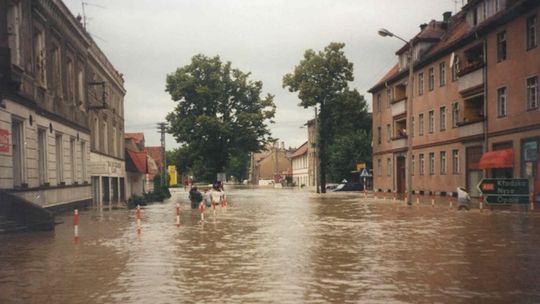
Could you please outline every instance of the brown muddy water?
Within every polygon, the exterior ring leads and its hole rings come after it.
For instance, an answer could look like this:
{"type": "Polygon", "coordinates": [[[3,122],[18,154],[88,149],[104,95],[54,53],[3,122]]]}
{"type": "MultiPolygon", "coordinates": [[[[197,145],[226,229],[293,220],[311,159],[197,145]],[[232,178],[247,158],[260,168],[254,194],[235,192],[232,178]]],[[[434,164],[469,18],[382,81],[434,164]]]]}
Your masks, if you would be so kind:
{"type": "Polygon", "coordinates": [[[429,205],[406,207],[403,202],[365,200],[353,193],[319,195],[300,190],[278,189],[233,189],[228,191],[229,208],[217,211],[215,218],[210,210],[203,224],[199,223],[199,213],[190,211],[186,192],[180,190],[167,202],[142,208],[142,233],[137,235],[134,210],[93,209],[80,212],[80,243],[73,243],[73,218],[69,215],[57,217],[65,222],[57,226],[55,232],[0,235],[0,303],[540,303],[540,214],[517,211],[458,211],[437,205],[434,209],[429,205]],[[175,226],[175,205],[178,201],[183,209],[180,228],[175,226]]]}

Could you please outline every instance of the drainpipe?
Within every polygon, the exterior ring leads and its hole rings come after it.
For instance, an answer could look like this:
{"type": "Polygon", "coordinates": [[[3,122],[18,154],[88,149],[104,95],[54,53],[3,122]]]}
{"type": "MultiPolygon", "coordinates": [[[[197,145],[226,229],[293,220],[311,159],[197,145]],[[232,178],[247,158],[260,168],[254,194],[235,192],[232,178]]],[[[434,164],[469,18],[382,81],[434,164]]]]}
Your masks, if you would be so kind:
{"type": "Polygon", "coordinates": [[[487,49],[487,42],[486,38],[484,38],[483,45],[483,55],[485,64],[484,67],[484,71],[483,75],[484,79],[484,101],[483,105],[484,117],[483,125],[484,123],[484,134],[483,153],[487,152],[488,148],[488,118],[487,114],[488,106],[488,76],[487,69],[488,71],[487,49]]]}

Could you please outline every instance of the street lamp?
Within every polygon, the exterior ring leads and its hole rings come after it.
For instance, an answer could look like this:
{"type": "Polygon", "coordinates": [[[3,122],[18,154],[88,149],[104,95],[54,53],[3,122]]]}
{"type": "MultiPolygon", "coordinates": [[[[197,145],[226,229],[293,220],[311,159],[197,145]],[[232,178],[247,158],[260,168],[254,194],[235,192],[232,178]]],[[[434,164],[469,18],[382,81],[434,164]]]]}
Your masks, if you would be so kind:
{"type": "Polygon", "coordinates": [[[412,205],[412,142],[413,128],[412,124],[413,110],[413,58],[412,54],[413,50],[412,43],[398,36],[386,29],[379,29],[378,34],[383,37],[394,37],[404,42],[408,45],[408,53],[407,53],[409,69],[408,84],[407,105],[407,155],[406,178],[406,185],[407,199],[406,201],[408,205],[412,205]]]}

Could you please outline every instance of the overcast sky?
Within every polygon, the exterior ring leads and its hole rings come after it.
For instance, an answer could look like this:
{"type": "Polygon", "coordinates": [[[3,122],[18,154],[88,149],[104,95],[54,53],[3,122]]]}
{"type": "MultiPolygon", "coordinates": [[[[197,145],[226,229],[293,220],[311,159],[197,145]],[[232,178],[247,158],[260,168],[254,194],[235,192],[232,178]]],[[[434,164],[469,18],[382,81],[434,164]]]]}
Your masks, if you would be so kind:
{"type": "MultiPolygon", "coordinates": [[[[435,19],[440,20],[444,11],[455,11],[456,5],[454,0],[84,0],[87,19],[87,29],[115,67],[124,75],[127,94],[124,99],[126,132],[144,132],[147,146],[159,145],[159,137],[155,126],[157,122],[165,121],[165,115],[174,109],[175,104],[164,90],[166,75],[185,65],[189,64],[193,55],[200,53],[209,56],[219,55],[223,61],[231,61],[233,66],[243,71],[252,73],[252,80],[262,80],[264,93],[274,94],[277,108],[275,123],[270,127],[274,136],[285,142],[286,146],[297,147],[307,140],[307,130],[300,127],[313,116],[313,109],[304,109],[298,106],[299,101],[296,94],[290,93],[282,88],[282,76],[292,71],[302,58],[306,49],[321,50],[331,42],[344,42],[346,56],[354,65],[355,81],[349,85],[365,95],[371,107],[371,97],[367,92],[396,62],[395,51],[403,45],[396,38],[384,38],[377,35],[378,28],[386,28],[408,40],[418,32],[420,24],[435,19]]],[[[81,0],[63,0],[75,15],[82,14],[81,0]]],[[[167,149],[178,146],[172,137],[167,136],[167,149]]]]}

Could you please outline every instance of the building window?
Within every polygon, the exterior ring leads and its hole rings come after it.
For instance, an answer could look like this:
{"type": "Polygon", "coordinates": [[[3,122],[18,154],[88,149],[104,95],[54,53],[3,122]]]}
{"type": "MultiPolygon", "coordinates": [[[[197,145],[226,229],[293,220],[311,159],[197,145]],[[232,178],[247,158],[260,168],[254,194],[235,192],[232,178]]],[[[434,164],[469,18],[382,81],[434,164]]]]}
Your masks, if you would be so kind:
{"type": "Polygon", "coordinates": [[[392,88],[388,88],[387,91],[387,108],[390,107],[392,100],[393,102],[393,97],[392,88]]]}
{"type": "Polygon", "coordinates": [[[381,99],[381,94],[379,94],[381,93],[377,94],[377,100],[376,102],[377,110],[379,113],[382,112],[381,99]]]}
{"type": "Polygon", "coordinates": [[[387,142],[390,142],[392,137],[391,127],[390,124],[387,124],[387,142]]]}
{"type": "Polygon", "coordinates": [[[100,139],[101,139],[102,143],[101,147],[102,149],[101,151],[104,153],[109,154],[108,135],[108,133],[107,122],[103,122],[101,132],[102,130],[102,135],[100,139]]]}
{"type": "Polygon", "coordinates": [[[56,171],[57,185],[58,185],[63,182],[63,162],[64,164],[63,155],[63,145],[62,134],[56,134],[55,141],[57,142],[55,143],[56,149],[56,171]]]}
{"type": "Polygon", "coordinates": [[[52,51],[51,58],[52,60],[51,64],[52,72],[52,89],[56,95],[57,96],[62,97],[62,87],[61,56],[60,49],[58,46],[54,45],[52,51]]]}
{"type": "Polygon", "coordinates": [[[453,174],[459,174],[459,150],[455,149],[457,150],[452,150],[452,170],[453,174]]]}
{"type": "Polygon", "coordinates": [[[387,158],[387,176],[391,176],[392,172],[392,167],[391,158],[387,158]]]}
{"type": "Polygon", "coordinates": [[[43,87],[46,87],[47,81],[46,74],[46,56],[45,39],[43,31],[36,29],[34,37],[34,54],[35,74],[35,78],[38,84],[43,87]]]}
{"type": "Polygon", "coordinates": [[[73,60],[69,59],[67,60],[66,71],[66,78],[67,96],[67,100],[70,102],[75,103],[74,74],[73,60]]]}
{"type": "Polygon", "coordinates": [[[428,131],[429,133],[433,133],[434,131],[434,112],[432,109],[428,114],[428,131]]]}
{"type": "Polygon", "coordinates": [[[424,154],[419,154],[419,175],[424,175],[424,154]]]}
{"type": "Polygon", "coordinates": [[[11,60],[12,63],[21,66],[21,35],[20,37],[21,29],[21,3],[20,2],[9,5],[8,7],[7,22],[8,42],[10,50],[11,60]]]}
{"type": "Polygon", "coordinates": [[[458,126],[459,120],[460,111],[458,102],[454,102],[452,105],[452,127],[454,128],[458,126]]]}
{"type": "Polygon", "coordinates": [[[445,151],[441,151],[440,154],[440,173],[441,175],[445,175],[446,173],[446,153],[445,151]]]}
{"type": "Polygon", "coordinates": [[[497,34],[497,62],[500,62],[506,60],[507,56],[507,48],[506,33],[507,32],[503,31],[497,34]]]}
{"type": "Polygon", "coordinates": [[[71,138],[70,141],[70,148],[71,168],[71,174],[72,180],[71,184],[75,184],[77,180],[76,175],[76,167],[77,169],[76,162],[76,151],[75,138],[71,138]]]}
{"type": "Polygon", "coordinates": [[[499,88],[497,91],[497,103],[498,117],[503,117],[507,116],[507,92],[506,87],[502,87],[504,88],[499,88]]]}
{"type": "Polygon", "coordinates": [[[434,175],[435,159],[435,155],[432,151],[430,154],[429,152],[429,173],[430,175],[434,175]]]}
{"type": "Polygon", "coordinates": [[[424,75],[423,73],[419,73],[418,80],[418,94],[419,96],[423,95],[424,91],[424,75]]]}
{"type": "Polygon", "coordinates": [[[44,185],[47,181],[47,128],[38,128],[37,148],[38,156],[38,171],[39,185],[44,185]]]}
{"type": "Polygon", "coordinates": [[[538,107],[538,76],[536,76],[527,79],[527,108],[528,110],[537,109],[538,107]]]}
{"type": "Polygon", "coordinates": [[[434,88],[434,71],[433,67],[431,67],[429,68],[428,77],[428,87],[429,91],[432,91],[434,88]]]}
{"type": "Polygon", "coordinates": [[[80,149],[81,155],[81,178],[82,182],[85,182],[87,173],[86,172],[86,143],[83,141],[81,141],[81,145],[80,149]]]}
{"type": "Polygon", "coordinates": [[[415,131],[414,133],[415,125],[415,118],[413,115],[411,118],[411,129],[410,127],[411,133],[411,137],[414,137],[415,131]]]}
{"type": "Polygon", "coordinates": [[[422,113],[420,114],[419,115],[419,136],[423,136],[424,134],[424,114],[422,113]]]}
{"type": "Polygon", "coordinates": [[[78,77],[77,75],[78,85],[78,99],[81,109],[85,110],[85,100],[84,79],[84,72],[82,68],[81,67],[78,71],[78,77]]]}
{"type": "Polygon", "coordinates": [[[446,75],[445,62],[441,62],[439,66],[440,85],[441,87],[445,85],[446,81],[446,75]]]}
{"type": "Polygon", "coordinates": [[[412,155],[411,156],[411,175],[414,175],[415,169],[415,158],[414,154],[412,155]]]}
{"type": "Polygon", "coordinates": [[[378,159],[377,162],[377,168],[378,176],[382,176],[382,170],[381,159],[378,159]]]}
{"type": "Polygon", "coordinates": [[[377,127],[377,143],[380,144],[381,144],[381,127],[377,127]]]}
{"type": "Polygon", "coordinates": [[[453,63],[452,68],[452,81],[455,81],[459,79],[460,66],[460,62],[459,57],[456,56],[453,63]]]}
{"type": "Polygon", "coordinates": [[[527,50],[534,49],[537,45],[537,18],[536,16],[532,16],[526,19],[526,28],[527,50]]]}
{"type": "Polygon", "coordinates": [[[445,131],[446,129],[446,107],[444,106],[442,107],[440,107],[440,131],[445,131]]]}

